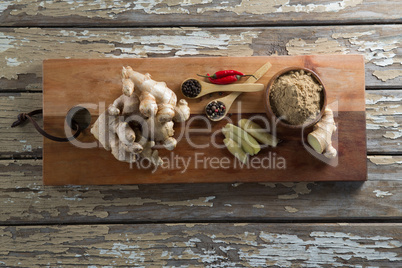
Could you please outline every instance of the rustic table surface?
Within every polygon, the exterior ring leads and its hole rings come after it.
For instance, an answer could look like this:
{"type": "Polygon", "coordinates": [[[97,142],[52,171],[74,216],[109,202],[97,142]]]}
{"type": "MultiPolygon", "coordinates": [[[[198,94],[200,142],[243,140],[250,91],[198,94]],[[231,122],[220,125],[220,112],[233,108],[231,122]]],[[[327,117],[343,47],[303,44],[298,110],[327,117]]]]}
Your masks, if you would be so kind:
{"type": "Polygon", "coordinates": [[[346,0],[312,1],[267,1],[259,0],[225,1],[205,0],[175,1],[60,1],[9,0],[0,2],[0,209],[0,266],[31,267],[37,266],[62,267],[86,266],[90,267],[129,266],[212,267],[402,267],[402,145],[402,48],[401,1],[346,0]],[[201,184],[46,187],[42,185],[42,139],[31,125],[15,128],[10,128],[18,113],[42,108],[42,60],[52,58],[107,58],[223,56],[298,55],[323,53],[340,54],[363,54],[365,59],[368,182],[354,182],[235,184],[201,184]]]}

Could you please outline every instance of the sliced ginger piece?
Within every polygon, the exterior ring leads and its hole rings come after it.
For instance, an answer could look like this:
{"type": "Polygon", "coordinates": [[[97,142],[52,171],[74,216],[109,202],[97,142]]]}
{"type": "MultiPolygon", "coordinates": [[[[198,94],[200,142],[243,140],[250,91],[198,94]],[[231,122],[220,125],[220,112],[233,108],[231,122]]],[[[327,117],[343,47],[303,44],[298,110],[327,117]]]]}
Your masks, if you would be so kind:
{"type": "Polygon", "coordinates": [[[233,132],[227,129],[222,129],[222,131],[225,136],[225,138],[229,138],[239,144],[246,153],[252,156],[255,155],[255,151],[254,150],[249,144],[245,142],[238,136],[233,132]]]}
{"type": "Polygon", "coordinates": [[[269,133],[264,129],[256,123],[248,119],[240,119],[238,123],[239,127],[246,131],[248,133],[257,140],[262,143],[269,146],[276,147],[279,141],[277,138],[269,133]]]}
{"type": "Polygon", "coordinates": [[[331,159],[336,157],[337,153],[336,149],[332,145],[332,134],[337,130],[333,116],[333,112],[330,108],[326,108],[323,116],[319,122],[314,126],[313,132],[309,133],[307,137],[307,140],[310,145],[316,152],[320,154],[324,153],[324,156],[331,159]]]}
{"type": "Polygon", "coordinates": [[[230,138],[225,138],[224,141],[224,143],[227,148],[230,152],[232,154],[243,163],[246,163],[248,158],[246,152],[244,151],[240,145],[230,138]]]}
{"type": "Polygon", "coordinates": [[[260,147],[257,141],[250,135],[246,132],[240,128],[231,124],[228,123],[222,130],[222,131],[225,136],[225,137],[230,138],[235,141],[242,147],[244,151],[253,156],[253,155],[257,154],[260,150],[260,147]]]}

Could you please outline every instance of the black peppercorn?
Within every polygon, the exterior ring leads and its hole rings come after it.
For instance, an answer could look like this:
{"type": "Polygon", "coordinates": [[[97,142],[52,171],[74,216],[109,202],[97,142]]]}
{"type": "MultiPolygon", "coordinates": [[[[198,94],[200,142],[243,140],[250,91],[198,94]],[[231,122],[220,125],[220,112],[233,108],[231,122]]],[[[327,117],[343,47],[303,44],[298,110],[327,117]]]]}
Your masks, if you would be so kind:
{"type": "Polygon", "coordinates": [[[201,90],[201,85],[197,80],[193,79],[188,79],[182,84],[182,88],[181,89],[184,95],[185,96],[191,98],[197,97],[200,94],[201,90]]]}
{"type": "Polygon", "coordinates": [[[216,119],[220,118],[225,115],[226,111],[226,108],[223,102],[217,101],[212,101],[207,105],[205,110],[208,117],[213,118],[211,119],[216,119]]]}

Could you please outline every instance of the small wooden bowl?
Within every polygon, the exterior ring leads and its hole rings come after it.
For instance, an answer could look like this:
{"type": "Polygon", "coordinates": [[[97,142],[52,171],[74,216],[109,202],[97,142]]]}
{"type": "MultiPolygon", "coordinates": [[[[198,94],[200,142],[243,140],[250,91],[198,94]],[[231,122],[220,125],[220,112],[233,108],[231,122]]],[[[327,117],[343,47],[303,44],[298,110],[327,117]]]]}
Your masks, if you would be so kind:
{"type": "Polygon", "coordinates": [[[300,130],[304,128],[308,128],[313,126],[320,120],[324,113],[327,103],[326,94],[326,90],[324,84],[318,75],[313,71],[307,68],[295,67],[289,67],[280,71],[273,76],[269,82],[266,90],[264,95],[265,101],[264,100],[267,115],[269,119],[273,119],[277,125],[277,126],[282,127],[285,129],[294,130],[300,130]],[[322,93],[321,102],[322,100],[320,112],[317,117],[313,120],[301,125],[294,125],[280,119],[277,116],[273,111],[271,107],[270,99],[270,95],[272,87],[277,78],[291,71],[298,71],[303,70],[307,73],[310,73],[315,78],[317,82],[321,84],[323,88],[322,93]]]}

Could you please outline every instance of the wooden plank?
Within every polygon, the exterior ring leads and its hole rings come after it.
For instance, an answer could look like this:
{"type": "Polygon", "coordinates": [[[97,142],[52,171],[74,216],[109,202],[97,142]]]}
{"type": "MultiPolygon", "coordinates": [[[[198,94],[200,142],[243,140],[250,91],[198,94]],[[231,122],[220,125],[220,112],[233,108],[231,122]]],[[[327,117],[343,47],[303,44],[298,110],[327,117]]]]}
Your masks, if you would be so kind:
{"type": "MultiPolygon", "coordinates": [[[[17,120],[18,113],[29,112],[33,110],[42,108],[42,93],[0,93],[0,143],[0,158],[23,158],[42,157],[43,139],[36,131],[32,124],[28,123],[15,128],[11,128],[12,123],[17,120]]],[[[43,127],[43,121],[41,116],[36,116],[37,121],[40,126],[43,127]]]]}
{"type": "Polygon", "coordinates": [[[52,58],[122,58],[188,56],[248,56],[317,54],[364,54],[366,61],[366,86],[371,87],[385,88],[390,87],[397,88],[401,86],[401,59],[397,50],[401,42],[402,25],[362,25],[358,26],[285,27],[231,28],[154,28],[138,29],[126,28],[122,29],[104,28],[89,29],[63,28],[2,28],[0,34],[0,89],[13,90],[38,90],[42,73],[42,60],[52,58]]]}
{"type": "Polygon", "coordinates": [[[40,2],[32,0],[9,0],[4,3],[0,12],[0,24],[6,26],[82,26],[86,27],[93,26],[137,26],[141,27],[152,26],[180,26],[203,25],[215,26],[238,25],[298,25],[362,23],[382,23],[387,22],[392,23],[401,22],[400,11],[402,7],[401,2],[396,0],[390,1],[361,0],[345,1],[329,1],[316,3],[304,0],[275,2],[262,0],[248,1],[229,1],[225,2],[217,1],[155,1],[144,3],[117,1],[112,2],[104,0],[93,2],[85,2],[81,4],[71,1],[54,1],[40,2]]]}
{"type": "MultiPolygon", "coordinates": [[[[26,124],[24,127],[10,128],[11,124],[16,120],[17,116],[20,112],[28,112],[42,107],[42,94],[22,93],[0,93],[0,105],[3,109],[0,110],[0,115],[2,119],[0,122],[0,158],[4,158],[37,157],[41,157],[43,144],[41,137],[30,124],[26,124]]],[[[371,90],[366,92],[366,101],[367,147],[367,151],[371,154],[378,152],[383,153],[396,153],[400,152],[400,147],[397,143],[401,143],[402,123],[401,109],[402,93],[397,90],[371,90]]],[[[42,118],[38,117],[40,126],[42,123],[42,118]]]]}
{"type": "Polygon", "coordinates": [[[400,172],[402,161],[402,156],[398,155],[391,156],[389,155],[372,155],[368,157],[369,163],[368,167],[369,177],[370,177],[376,180],[387,180],[391,181],[396,180],[400,180],[401,178],[400,172]]]}
{"type": "Polygon", "coordinates": [[[372,153],[384,153],[390,150],[397,152],[400,151],[402,139],[402,93],[398,90],[389,90],[387,91],[366,91],[366,118],[368,138],[368,147],[372,153]]]}
{"type": "Polygon", "coordinates": [[[0,247],[1,264],[7,266],[30,267],[34,266],[65,267],[80,265],[125,267],[130,266],[153,267],[180,267],[184,266],[199,267],[323,267],[365,266],[376,267],[398,267],[402,260],[400,253],[402,237],[402,224],[243,224],[220,223],[222,224],[156,224],[120,225],[51,226],[13,226],[0,228],[3,243],[0,247]]]}
{"type": "MultiPolygon", "coordinates": [[[[357,112],[365,110],[364,95],[365,84],[364,77],[364,58],[360,55],[310,55],[306,56],[264,56],[242,57],[203,57],[131,59],[69,59],[65,60],[57,59],[45,60],[43,64],[44,104],[44,116],[64,116],[73,105],[91,102],[97,105],[101,102],[105,102],[107,106],[122,94],[121,70],[123,66],[130,66],[135,70],[142,73],[149,72],[154,80],[166,82],[169,88],[174,91],[178,99],[184,98],[180,88],[182,82],[189,77],[198,78],[197,74],[202,74],[218,69],[240,69],[245,73],[251,74],[268,61],[273,65],[262,78],[256,82],[266,85],[276,73],[286,68],[293,67],[308,68],[317,73],[325,85],[328,105],[338,101],[336,111],[348,111],[357,112]]],[[[239,110],[243,113],[265,113],[264,100],[264,91],[260,91],[241,95],[232,106],[231,113],[239,110]]],[[[191,114],[204,114],[205,104],[217,97],[218,93],[211,97],[207,95],[197,99],[186,99],[189,103],[191,110],[191,114]]],[[[91,114],[99,115],[99,109],[92,109],[91,114]]]]}
{"type": "Polygon", "coordinates": [[[253,183],[241,184],[176,184],[154,185],[96,186],[66,186],[50,187],[42,185],[42,160],[0,160],[0,201],[1,207],[0,224],[50,224],[121,222],[174,222],[221,221],[255,221],[320,220],[344,221],[369,219],[374,220],[396,220],[402,218],[402,181],[401,156],[370,156],[368,163],[368,181],[364,183],[359,182],[275,183],[257,184],[253,183]]]}
{"type": "MultiPolygon", "coordinates": [[[[93,143],[95,139],[89,130],[82,133],[81,141],[87,144],[77,144],[59,143],[49,140],[44,140],[44,185],[82,184],[119,184],[239,182],[328,181],[365,181],[367,176],[366,157],[366,138],[364,88],[364,64],[362,55],[311,55],[309,56],[298,56],[186,58],[120,59],[96,60],[48,60],[43,63],[44,87],[44,127],[47,132],[65,134],[64,121],[68,110],[78,105],[96,106],[91,110],[94,122],[99,114],[100,105],[109,105],[121,95],[121,66],[134,66],[135,70],[141,73],[149,72],[156,81],[165,81],[180,99],[182,94],[180,87],[182,81],[199,73],[207,73],[211,70],[228,69],[238,69],[245,73],[253,73],[268,61],[273,65],[258,82],[266,85],[276,73],[288,67],[309,68],[318,74],[325,85],[327,102],[336,114],[337,136],[332,143],[338,151],[338,156],[329,163],[318,159],[318,156],[307,151],[301,141],[300,133],[290,133],[272,124],[273,134],[283,141],[277,148],[267,148],[251,158],[244,167],[226,150],[213,144],[222,144],[223,136],[220,131],[228,121],[236,122],[245,115],[265,117],[264,91],[245,94],[239,97],[229,112],[233,113],[232,117],[210,124],[204,113],[206,103],[216,98],[206,96],[201,99],[188,100],[190,109],[195,116],[179,127],[175,125],[175,137],[179,141],[174,151],[158,150],[165,164],[156,169],[140,161],[131,165],[117,161],[110,153],[95,145],[88,148],[88,143],[93,143]],[[85,175],[77,177],[76,173],[85,175]]],[[[304,139],[309,132],[313,129],[306,129],[304,139]]]]}
{"type": "MultiPolygon", "coordinates": [[[[43,143],[42,138],[35,130],[31,124],[27,124],[23,127],[14,128],[10,128],[11,124],[16,120],[17,116],[20,112],[28,112],[42,107],[42,94],[38,93],[0,93],[0,118],[0,158],[42,157],[42,151],[43,143]]],[[[400,152],[400,144],[402,140],[402,118],[401,111],[402,93],[397,90],[368,90],[366,96],[367,151],[371,154],[376,153],[396,153],[400,152]]],[[[40,125],[42,125],[42,121],[41,117],[37,117],[40,125]]]]}

